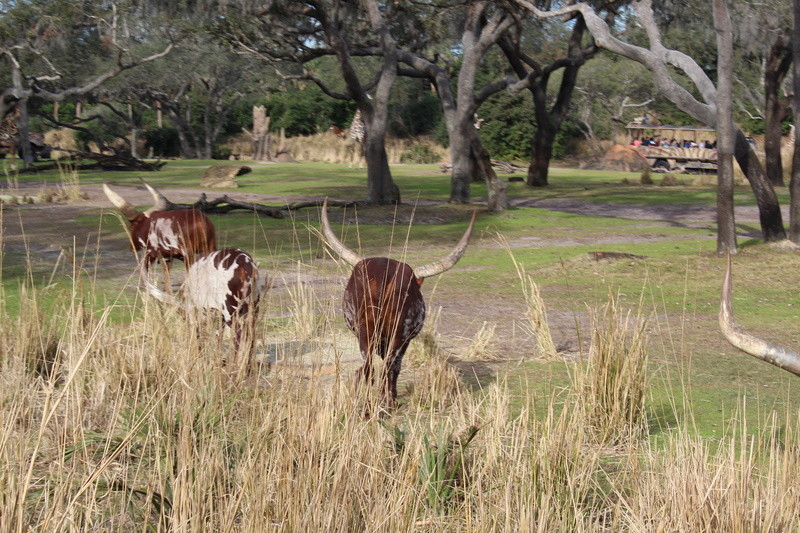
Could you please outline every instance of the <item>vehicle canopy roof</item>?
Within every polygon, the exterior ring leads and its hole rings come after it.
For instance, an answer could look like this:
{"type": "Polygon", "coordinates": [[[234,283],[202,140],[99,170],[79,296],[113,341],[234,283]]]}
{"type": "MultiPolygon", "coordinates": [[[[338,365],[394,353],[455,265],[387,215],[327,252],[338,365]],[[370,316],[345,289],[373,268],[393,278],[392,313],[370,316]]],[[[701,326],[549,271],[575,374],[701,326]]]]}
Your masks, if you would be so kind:
{"type": "Polygon", "coordinates": [[[652,137],[655,139],[660,139],[692,140],[696,142],[703,141],[715,142],[716,138],[716,129],[706,126],[685,126],[663,125],[655,125],[643,123],[631,123],[626,126],[631,138],[643,138],[652,137]]]}

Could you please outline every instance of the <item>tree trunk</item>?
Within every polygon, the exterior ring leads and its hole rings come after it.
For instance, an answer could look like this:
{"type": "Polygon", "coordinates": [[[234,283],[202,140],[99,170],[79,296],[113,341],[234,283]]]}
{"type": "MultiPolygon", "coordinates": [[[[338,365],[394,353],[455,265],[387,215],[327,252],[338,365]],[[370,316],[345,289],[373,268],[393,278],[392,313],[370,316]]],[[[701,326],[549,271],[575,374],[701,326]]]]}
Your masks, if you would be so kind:
{"type": "Polygon", "coordinates": [[[793,86],[793,121],[795,125],[792,165],[792,173],[790,183],[790,240],[795,243],[800,243],[800,133],[797,129],[800,125],[800,0],[793,0],[793,16],[794,20],[792,44],[793,86]]]}
{"type": "Polygon", "coordinates": [[[545,120],[544,122],[539,122],[536,132],[531,143],[531,161],[528,169],[527,182],[528,186],[535,187],[544,187],[548,185],[548,179],[549,163],[552,157],[553,146],[557,130],[554,130],[549,127],[549,121],[545,120]]]}
{"type": "MultiPolygon", "coordinates": [[[[593,46],[583,49],[581,45],[587,27],[582,17],[575,22],[568,46],[567,61],[563,61],[563,72],[556,100],[548,110],[548,89],[550,76],[562,61],[557,61],[543,69],[533,70],[525,76],[530,80],[529,89],[532,95],[537,123],[537,130],[531,145],[531,161],[529,166],[527,182],[529,186],[538,187],[548,186],[548,172],[556,136],[570,108],[572,96],[576,87],[579,69],[585,62],[595,54],[597,49],[593,46]]],[[[521,78],[526,68],[520,59],[512,56],[513,66],[521,78]]],[[[505,51],[507,57],[515,52],[507,47],[505,51]]]]}
{"type": "Polygon", "coordinates": [[[133,105],[129,103],[127,106],[128,114],[128,121],[130,125],[130,153],[133,158],[138,159],[139,157],[137,148],[138,132],[137,121],[134,112],[133,105]]]}
{"type": "Polygon", "coordinates": [[[385,149],[383,139],[375,139],[370,135],[368,135],[365,142],[365,156],[367,164],[368,182],[368,194],[367,203],[374,205],[382,205],[399,203],[401,199],[399,189],[393,181],[388,163],[388,158],[385,149]]]}
{"type": "Polygon", "coordinates": [[[272,140],[269,134],[269,129],[270,117],[266,115],[266,110],[264,106],[253,106],[252,110],[253,124],[252,136],[253,146],[253,153],[252,158],[256,161],[272,161],[272,140]]]}
{"type": "Polygon", "coordinates": [[[781,146],[781,123],[783,112],[780,108],[780,103],[776,96],[767,92],[765,104],[765,130],[764,139],[765,167],[767,176],[770,182],[775,186],[784,186],[781,146]]]}
{"type": "Polygon", "coordinates": [[[736,127],[735,138],[734,157],[751,185],[759,210],[759,217],[765,242],[777,241],[786,239],[786,234],[782,220],[782,216],[776,194],[761,166],[757,156],[741,130],[736,127]]]}
{"type": "Polygon", "coordinates": [[[463,124],[457,124],[450,138],[450,147],[452,166],[450,203],[465,204],[469,204],[471,199],[470,189],[473,171],[469,135],[465,133],[463,124]]]}
{"type": "Polygon", "coordinates": [[[717,253],[736,253],[737,249],[733,197],[733,168],[734,132],[732,110],[732,80],[733,58],[731,24],[727,6],[727,0],[713,0],[714,23],[717,36],[718,62],[717,101],[718,122],[717,127],[718,152],[717,161],[718,184],[717,197],[717,253]]]}
{"type": "Polygon", "coordinates": [[[767,176],[772,184],[778,186],[784,186],[781,146],[781,123],[786,114],[786,104],[779,95],[780,90],[791,63],[791,54],[783,40],[783,36],[779,36],[771,48],[766,61],[764,77],[765,105],[765,135],[764,139],[765,165],[767,176]]]}
{"type": "Polygon", "coordinates": [[[16,150],[21,153],[23,163],[23,168],[28,169],[33,169],[33,154],[31,150],[29,126],[28,118],[27,97],[19,100],[17,106],[19,110],[19,114],[17,120],[18,134],[16,150]]]}

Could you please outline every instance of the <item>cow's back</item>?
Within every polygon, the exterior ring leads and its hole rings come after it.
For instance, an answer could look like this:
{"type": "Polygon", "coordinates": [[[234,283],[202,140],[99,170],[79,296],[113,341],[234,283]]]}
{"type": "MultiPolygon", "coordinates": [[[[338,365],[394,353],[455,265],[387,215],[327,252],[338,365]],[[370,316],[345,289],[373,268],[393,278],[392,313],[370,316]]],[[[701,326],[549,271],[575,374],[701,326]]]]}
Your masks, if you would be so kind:
{"type": "Polygon", "coordinates": [[[388,258],[367,258],[356,265],[346,287],[343,303],[343,310],[348,327],[357,334],[363,328],[376,333],[385,342],[396,336],[409,340],[417,335],[421,329],[425,319],[425,305],[417,280],[412,268],[407,264],[388,258]]]}

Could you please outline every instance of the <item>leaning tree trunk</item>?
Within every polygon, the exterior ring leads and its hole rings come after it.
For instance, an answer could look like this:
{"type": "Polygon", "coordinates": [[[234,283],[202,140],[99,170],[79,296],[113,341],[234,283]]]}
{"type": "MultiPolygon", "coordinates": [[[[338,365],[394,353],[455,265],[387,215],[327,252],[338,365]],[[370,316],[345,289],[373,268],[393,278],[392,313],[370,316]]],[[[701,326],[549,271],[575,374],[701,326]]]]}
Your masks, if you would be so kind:
{"type": "Polygon", "coordinates": [[[168,109],[168,114],[175,125],[177,133],[182,156],[185,159],[195,159],[196,155],[191,146],[186,130],[187,126],[176,110],[170,107],[168,109]]]}
{"type": "Polygon", "coordinates": [[[478,167],[486,182],[487,190],[487,206],[489,211],[497,213],[503,212],[508,207],[507,190],[507,183],[498,177],[492,165],[490,155],[481,142],[476,132],[472,135],[471,149],[478,167]]]}
{"type": "Polygon", "coordinates": [[[769,242],[778,241],[786,239],[786,234],[782,220],[782,216],[776,194],[761,166],[757,156],[741,130],[736,127],[735,136],[734,157],[751,185],[759,210],[759,215],[764,241],[769,242]]]}
{"type": "Polygon", "coordinates": [[[800,127],[800,0],[792,0],[794,22],[792,40],[792,52],[793,76],[792,80],[793,90],[792,102],[793,106],[793,121],[795,125],[792,165],[792,172],[790,184],[790,238],[792,242],[800,243],[800,133],[797,128],[800,127]]]}

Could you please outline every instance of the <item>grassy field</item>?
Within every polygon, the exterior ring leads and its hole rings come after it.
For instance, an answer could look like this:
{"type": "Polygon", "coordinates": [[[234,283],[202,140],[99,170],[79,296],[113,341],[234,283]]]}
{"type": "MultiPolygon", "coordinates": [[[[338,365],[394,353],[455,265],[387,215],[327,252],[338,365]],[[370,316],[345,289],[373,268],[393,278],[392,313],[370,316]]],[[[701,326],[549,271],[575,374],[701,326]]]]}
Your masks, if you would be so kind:
{"type": "MultiPolygon", "coordinates": [[[[724,261],[715,255],[714,224],[603,217],[518,206],[499,216],[480,212],[469,250],[454,269],[422,285],[430,314],[424,331],[409,350],[401,376],[399,409],[382,417],[364,418],[363,409],[375,391],[350,386],[359,355],[339,309],[347,267],[332,259],[320,241],[318,211],[307,208],[281,220],[241,212],[213,217],[221,245],[248,249],[275,283],[264,303],[257,328],[257,368],[244,379],[224,363],[230,339],[210,334],[198,336],[185,318],[141,295],[121,225],[101,196],[65,205],[3,206],[0,210],[0,530],[351,531],[797,531],[800,527],[800,401],[795,377],[738,352],[723,340],[715,323],[724,261]],[[633,254],[618,260],[593,260],[593,251],[633,254]]],[[[465,229],[472,207],[448,205],[449,179],[434,166],[409,165],[392,168],[405,205],[330,211],[334,229],[350,247],[422,265],[447,253],[465,229]]],[[[735,313],[743,327],[788,347],[799,346],[796,251],[758,243],[756,222],[739,223],[741,253],[734,258],[735,313]]],[[[508,196],[518,200],[559,199],[629,206],[713,206],[715,191],[710,185],[642,186],[637,175],[553,168],[550,188],[535,191],[511,182],[508,196]]],[[[301,197],[363,198],[364,170],[312,163],[257,165],[228,194],[259,193],[289,201],[301,197]]],[[[170,189],[195,189],[207,161],[171,162],[161,172],[140,175],[170,196],[170,189]]],[[[80,173],[85,191],[104,182],[120,188],[137,185],[137,173],[80,173]]],[[[55,172],[16,177],[19,184],[56,188],[64,177],[55,172]]],[[[750,190],[738,187],[736,205],[753,205],[750,190]]],[[[481,200],[486,190],[476,183],[472,195],[481,200]]]]}

